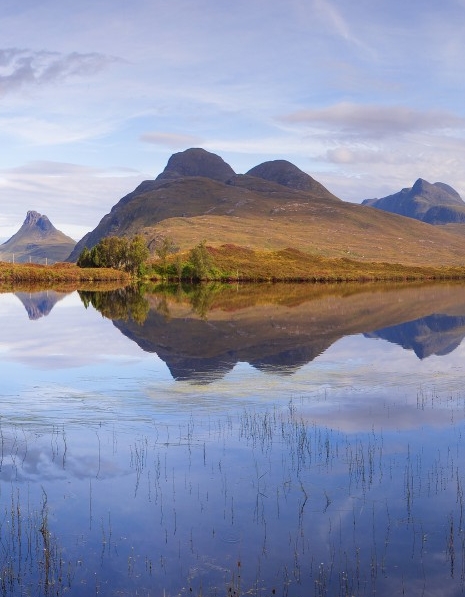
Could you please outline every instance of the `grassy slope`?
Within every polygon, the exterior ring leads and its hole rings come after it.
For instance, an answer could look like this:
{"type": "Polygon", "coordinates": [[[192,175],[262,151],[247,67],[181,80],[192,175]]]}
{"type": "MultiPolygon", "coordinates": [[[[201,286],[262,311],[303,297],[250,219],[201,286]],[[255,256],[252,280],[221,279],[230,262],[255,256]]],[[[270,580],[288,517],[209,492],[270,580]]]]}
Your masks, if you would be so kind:
{"type": "MultiPolygon", "coordinates": [[[[345,257],[339,258],[330,258],[308,253],[291,248],[274,251],[255,250],[233,245],[222,245],[218,247],[208,247],[213,269],[209,279],[223,279],[245,281],[302,281],[317,282],[340,281],[375,281],[465,279],[465,267],[455,266],[425,266],[403,265],[395,263],[359,261],[345,257]]],[[[160,277],[162,272],[157,267],[160,262],[154,261],[154,277],[160,277]]],[[[180,259],[185,263],[189,260],[188,252],[183,252],[180,259]]],[[[168,264],[178,257],[173,255],[168,260],[168,264]]]]}
{"type": "Polygon", "coordinates": [[[171,218],[144,229],[143,234],[148,240],[159,235],[172,237],[181,249],[187,249],[205,239],[210,246],[217,246],[227,243],[260,250],[276,250],[292,247],[311,254],[329,257],[348,257],[363,261],[376,261],[417,265],[465,265],[465,227],[431,226],[409,218],[387,214],[373,208],[363,208],[344,203],[342,206],[326,206],[320,209],[315,208],[315,214],[292,212],[288,209],[266,217],[251,215],[246,217],[206,215],[189,218],[171,218]]]}

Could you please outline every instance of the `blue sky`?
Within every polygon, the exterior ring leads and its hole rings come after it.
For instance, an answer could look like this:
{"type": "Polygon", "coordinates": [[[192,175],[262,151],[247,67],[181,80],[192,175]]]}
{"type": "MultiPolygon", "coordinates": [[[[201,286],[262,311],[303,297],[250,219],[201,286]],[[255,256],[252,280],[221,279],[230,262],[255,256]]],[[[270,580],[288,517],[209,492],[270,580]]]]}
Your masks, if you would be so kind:
{"type": "Polygon", "coordinates": [[[465,0],[360,0],[354,3],[343,0],[240,0],[221,2],[205,0],[1,0],[0,15],[0,238],[7,238],[18,229],[30,208],[47,215],[57,227],[77,239],[94,227],[105,213],[138,183],[161,172],[172,153],[199,146],[222,156],[239,174],[269,159],[288,159],[344,200],[354,201],[383,196],[412,185],[418,177],[450,184],[465,198],[465,68],[465,0]]]}

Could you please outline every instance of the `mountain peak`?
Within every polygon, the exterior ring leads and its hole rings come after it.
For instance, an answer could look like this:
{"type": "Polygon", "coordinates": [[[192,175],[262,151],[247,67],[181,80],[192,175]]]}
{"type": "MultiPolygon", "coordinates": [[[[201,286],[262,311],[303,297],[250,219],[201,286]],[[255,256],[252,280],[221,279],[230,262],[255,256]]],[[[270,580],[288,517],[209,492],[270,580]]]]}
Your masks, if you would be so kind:
{"type": "Polygon", "coordinates": [[[181,152],[173,154],[169,159],[167,165],[162,173],[157,178],[157,180],[169,179],[173,179],[181,177],[205,177],[224,182],[235,175],[234,169],[219,156],[200,148],[191,148],[181,152]]]}
{"type": "Polygon", "coordinates": [[[47,216],[39,213],[33,210],[29,210],[23,223],[19,230],[8,240],[0,246],[0,259],[9,261],[13,259],[18,262],[32,261],[42,263],[46,260],[57,261],[63,261],[70,253],[76,244],[74,240],[61,232],[55,228],[47,216]]]}
{"type": "Polygon", "coordinates": [[[26,217],[22,226],[30,229],[36,227],[38,230],[46,235],[56,230],[50,221],[48,217],[37,212],[32,210],[27,212],[26,217]]]}
{"type": "Polygon", "coordinates": [[[301,191],[308,191],[319,195],[323,194],[328,197],[329,192],[318,182],[309,175],[287,160],[275,160],[265,162],[253,168],[247,172],[247,175],[256,177],[285,186],[289,188],[301,191]]]}

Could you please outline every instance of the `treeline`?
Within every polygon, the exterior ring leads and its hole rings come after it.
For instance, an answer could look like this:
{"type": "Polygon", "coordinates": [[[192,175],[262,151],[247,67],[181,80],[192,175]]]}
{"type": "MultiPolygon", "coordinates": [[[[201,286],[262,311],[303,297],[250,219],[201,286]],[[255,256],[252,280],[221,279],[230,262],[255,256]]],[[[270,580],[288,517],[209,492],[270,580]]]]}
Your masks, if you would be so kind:
{"type": "Polygon", "coordinates": [[[125,237],[109,236],[102,239],[91,249],[85,247],[79,256],[77,262],[79,268],[110,268],[127,272],[134,276],[141,278],[146,277],[160,279],[197,281],[214,278],[221,275],[215,268],[209,251],[204,240],[196,246],[187,254],[181,254],[173,240],[168,237],[161,238],[157,243],[155,249],[156,260],[149,260],[150,252],[142,236],[138,235],[131,239],[125,237]]]}
{"type": "Polygon", "coordinates": [[[85,268],[109,268],[125,271],[133,275],[142,274],[144,265],[150,254],[147,246],[142,236],[138,235],[131,239],[125,237],[111,236],[106,237],[99,241],[100,242],[90,249],[85,247],[78,257],[77,263],[78,267],[85,268]]]}

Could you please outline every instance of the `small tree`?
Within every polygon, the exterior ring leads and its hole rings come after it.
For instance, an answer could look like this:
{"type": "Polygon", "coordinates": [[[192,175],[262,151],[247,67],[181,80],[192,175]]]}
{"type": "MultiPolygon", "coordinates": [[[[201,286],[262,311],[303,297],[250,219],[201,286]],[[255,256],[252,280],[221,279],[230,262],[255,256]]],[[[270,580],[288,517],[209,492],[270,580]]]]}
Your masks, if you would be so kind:
{"type": "Polygon", "coordinates": [[[149,257],[150,253],[144,239],[141,235],[136,235],[129,244],[127,251],[125,269],[133,274],[137,273],[141,274],[141,269],[143,265],[149,257]]]}
{"type": "Polygon", "coordinates": [[[175,270],[178,282],[181,282],[183,274],[184,264],[181,255],[177,254],[175,257],[173,265],[175,270]]]}
{"type": "Polygon", "coordinates": [[[211,272],[212,266],[212,261],[210,255],[206,246],[206,241],[204,240],[192,249],[190,252],[189,258],[193,268],[192,272],[195,279],[200,280],[208,278],[208,274],[211,272]]]}
{"type": "Polygon", "coordinates": [[[87,247],[84,247],[79,256],[77,262],[77,266],[83,268],[93,267],[91,252],[87,247]]]}
{"type": "Polygon", "coordinates": [[[167,262],[168,255],[178,252],[178,248],[175,244],[172,238],[168,237],[163,237],[160,242],[156,247],[155,252],[161,261],[162,271],[162,278],[166,274],[167,262]]]}

